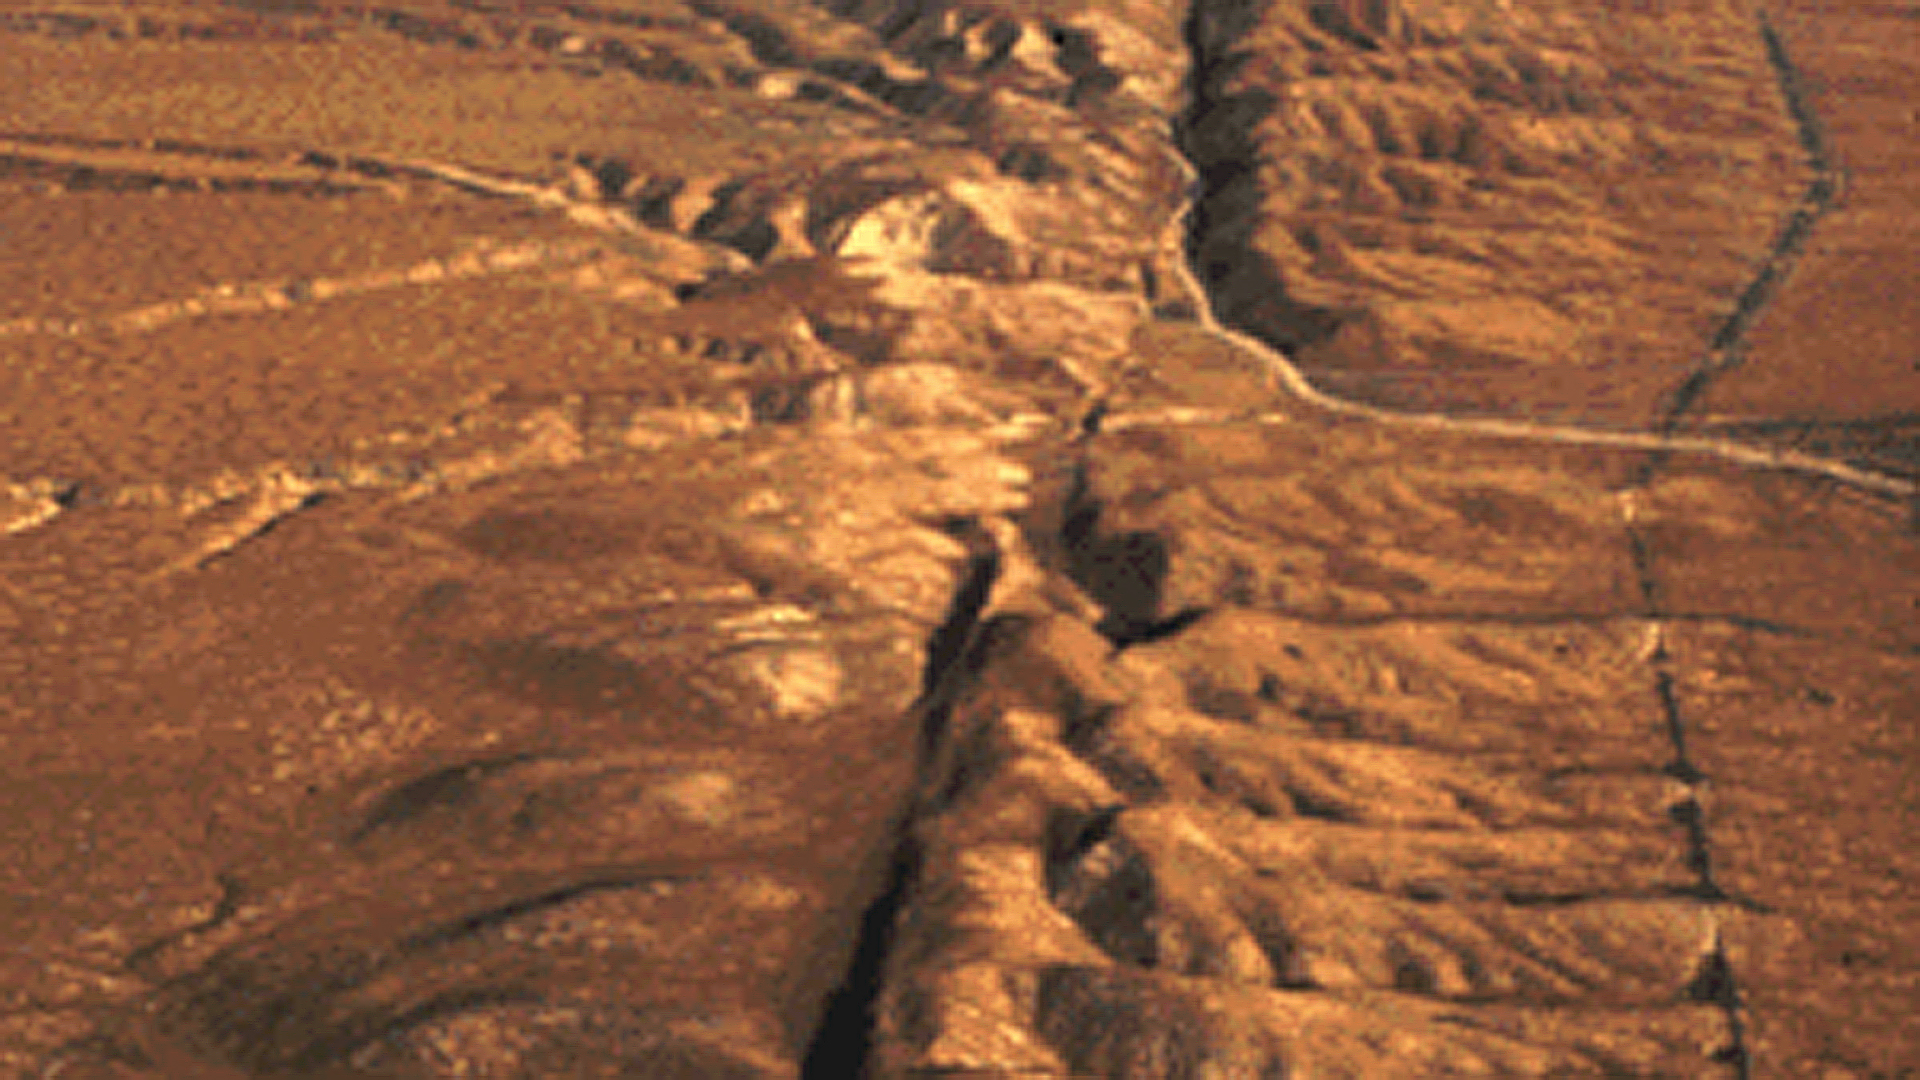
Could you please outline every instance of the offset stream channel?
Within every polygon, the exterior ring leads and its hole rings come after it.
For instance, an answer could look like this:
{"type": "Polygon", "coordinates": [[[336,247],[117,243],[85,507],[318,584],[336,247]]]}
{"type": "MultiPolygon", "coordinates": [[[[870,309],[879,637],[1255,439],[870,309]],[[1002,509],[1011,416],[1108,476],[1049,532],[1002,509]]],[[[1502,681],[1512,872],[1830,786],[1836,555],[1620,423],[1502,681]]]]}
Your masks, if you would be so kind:
{"type": "MultiPolygon", "coordinates": [[[[1833,159],[1824,129],[1783,39],[1765,10],[1760,10],[1756,26],[1803,147],[1811,178],[1760,266],[1706,346],[1704,360],[1664,395],[1665,404],[1648,425],[1659,439],[1620,494],[1625,529],[1653,643],[1647,657],[1673,749],[1669,771],[1690,793],[1672,808],[1674,817],[1686,830],[1699,901],[1709,904],[1750,902],[1728,895],[1715,880],[1713,843],[1703,794],[1712,780],[1688,757],[1688,719],[1675,691],[1674,661],[1664,642],[1664,621],[1672,614],[1663,600],[1659,559],[1635,518],[1634,501],[1677,451],[1716,452],[1756,467],[1808,468],[1912,503],[1920,487],[1901,479],[1821,460],[1785,455],[1766,460],[1741,445],[1672,438],[1713,382],[1731,376],[1742,363],[1745,341],[1844,189],[1844,174],[1833,159]]],[[[1220,326],[1210,301],[1203,304],[1201,318],[1213,331],[1244,345],[1254,344],[1291,389],[1327,407],[1388,422],[1406,422],[1524,438],[1627,446],[1616,434],[1541,428],[1482,420],[1460,423],[1433,416],[1397,416],[1360,403],[1338,401],[1319,392],[1286,358],[1220,326]]],[[[1742,1080],[1755,1075],[1738,975],[1718,934],[1690,994],[1724,1009],[1732,1040],[1715,1054],[1742,1080]]],[[[1211,204],[1223,186],[1255,167],[1253,140],[1224,142],[1246,158],[1195,160],[1192,140],[1180,139],[1194,165],[1197,193],[1187,210],[1192,258],[1233,244],[1233,237],[1210,232],[1211,204]]],[[[1210,98],[1218,60],[1234,43],[1233,14],[1209,17],[1203,2],[1188,19],[1194,101],[1178,133],[1192,129],[1194,118],[1237,105],[1210,98]]],[[[1227,216],[1226,230],[1246,227],[1245,207],[1227,216]]],[[[1189,284],[1205,297],[1203,278],[1195,275],[1189,284]]]]}
{"type": "MultiPolygon", "coordinates": [[[[1342,401],[1319,392],[1285,357],[1219,325],[1210,300],[1201,307],[1201,319],[1216,333],[1257,349],[1293,390],[1331,409],[1374,419],[1522,438],[1616,446],[1639,445],[1651,450],[1621,493],[1623,521],[1653,642],[1648,659],[1672,747],[1671,774],[1690,791],[1673,809],[1675,820],[1685,827],[1700,901],[1711,904],[1734,902],[1715,881],[1713,846],[1702,795],[1711,779],[1694,765],[1687,751],[1688,722],[1675,691],[1674,660],[1665,647],[1663,621],[1670,616],[1663,599],[1657,555],[1633,517],[1633,500],[1657,475],[1674,451],[1706,451],[1755,466],[1811,469],[1891,495],[1913,498],[1920,489],[1904,480],[1817,459],[1760,452],[1738,444],[1673,438],[1687,415],[1715,380],[1729,377],[1741,364],[1743,344],[1843,188],[1843,175],[1832,160],[1825,135],[1779,33],[1762,10],[1757,27],[1804,148],[1812,177],[1761,265],[1707,345],[1702,362],[1664,394],[1665,404],[1647,423],[1654,437],[1644,441],[1618,434],[1482,420],[1459,421],[1432,415],[1398,415],[1357,402],[1342,401]]],[[[1219,252],[1234,241],[1209,229],[1216,216],[1228,218],[1227,231],[1243,227],[1247,215],[1215,215],[1209,207],[1225,183],[1243,179],[1257,149],[1252,141],[1225,140],[1225,146],[1244,157],[1196,161],[1197,192],[1187,211],[1190,256],[1219,252]]],[[[1717,936],[1690,994],[1725,1009],[1732,1041],[1717,1053],[1739,1080],[1753,1076],[1738,975],[1717,936]]],[[[1209,16],[1202,5],[1188,18],[1195,98],[1182,132],[1213,110],[1236,107],[1209,97],[1218,60],[1234,43],[1233,15],[1209,16]]],[[[1201,276],[1192,277],[1190,285],[1204,296],[1201,276]]],[[[1180,140],[1194,161],[1191,139],[1180,140]]]]}
{"type": "MultiPolygon", "coordinates": [[[[1468,30],[1371,0],[1133,6],[761,0],[541,5],[399,0],[388,9],[258,1],[129,4],[125,19],[58,10],[0,16],[0,60],[38,66],[60,94],[1,95],[0,172],[37,263],[0,321],[0,712],[6,825],[0,1071],[67,1076],[1230,1076],[1878,1075],[1900,1050],[1901,909],[1873,889],[1901,879],[1904,838],[1888,846],[1915,656],[1902,525],[1914,478],[1702,432],[1756,332],[1839,198],[1841,171],[1780,31],[1742,15],[1738,41],[1678,42],[1654,16],[1530,2],[1468,30]],[[1453,326],[1503,356],[1528,392],[1565,389],[1548,347],[1585,308],[1458,292],[1589,258],[1649,289],[1617,294],[1642,381],[1590,416],[1364,395],[1327,360],[1349,314],[1367,309],[1390,367],[1440,390],[1493,369],[1401,352],[1398,330],[1453,326]],[[1705,270],[1631,251],[1647,205],[1566,174],[1564,219],[1541,176],[1594,158],[1669,193],[1616,149],[1632,125],[1717,194],[1676,220],[1705,270]],[[1251,221],[1280,222],[1333,293],[1233,293],[1263,265],[1251,221]],[[1254,204],[1253,171],[1309,161],[1327,199],[1318,224],[1254,204]],[[269,77],[305,105],[267,122],[232,103],[231,80],[269,77]],[[1297,341],[1240,317],[1272,300],[1301,322],[1297,341]],[[1645,22],[1627,51],[1589,20],[1645,22]],[[1879,1044],[1842,1045],[1888,1001],[1879,1044]],[[1287,115],[1259,79],[1315,104],[1287,115]]],[[[1673,0],[1724,30],[1719,0],[1673,0]]]]}
{"type": "MultiPolygon", "coordinates": [[[[1180,286],[1192,300],[1184,305],[1207,331],[1234,350],[1256,354],[1301,405],[1385,425],[1640,453],[1617,491],[1622,537],[1635,577],[1646,641],[1641,653],[1659,714],[1648,725],[1665,733],[1671,755],[1663,770],[1684,792],[1667,811],[1684,836],[1692,882],[1680,891],[1708,909],[1764,910],[1750,898],[1728,893],[1716,876],[1716,854],[1706,797],[1714,781],[1689,754],[1690,721],[1678,690],[1677,660],[1666,641],[1669,622],[1700,617],[1669,607],[1656,546],[1638,520],[1638,501],[1677,456],[1719,458],[1747,468],[1817,474],[1889,499],[1913,501],[1920,488],[1907,479],[1822,457],[1724,439],[1686,436],[1683,423],[1715,381],[1734,376],[1743,360],[1742,346],[1844,188],[1842,176],[1780,34],[1762,11],[1754,24],[1798,132],[1811,178],[1723,322],[1703,344],[1703,359],[1661,395],[1662,405],[1640,431],[1395,411],[1326,394],[1274,347],[1218,320],[1206,282],[1223,274],[1218,262],[1248,226],[1246,176],[1259,162],[1255,141],[1222,136],[1237,112],[1249,128],[1262,113],[1246,101],[1221,100],[1211,93],[1223,60],[1257,17],[1243,3],[1201,4],[1187,16],[1190,108],[1173,126],[1170,141],[1184,153],[1178,165],[1191,179],[1193,193],[1178,215],[1189,262],[1179,265],[1180,286]],[[1208,141],[1197,144],[1190,135],[1203,117],[1210,117],[1208,141]]],[[[916,841],[903,844],[889,888],[870,910],[858,960],[809,1061],[809,1077],[852,1075],[869,1067],[874,1003],[881,998],[888,949],[925,857],[916,841]]],[[[1718,1008],[1725,1017],[1727,1040],[1710,1054],[1736,1080],[1757,1076],[1739,970],[1716,928],[1683,995],[1718,1008]]],[[[1117,650],[1176,634],[1208,612],[1193,610],[1146,630],[1111,611],[1102,629],[1117,650]]],[[[1486,612],[1480,620],[1552,623],[1554,614],[1486,612]]],[[[1081,544],[1069,504],[1062,545],[1069,550],[1081,544]]],[[[1096,433],[1110,416],[1101,402],[1083,425],[1096,433]]],[[[934,782],[953,784],[953,776],[932,776],[934,782]]],[[[1097,503],[1082,512],[1098,515],[1097,503]]]]}

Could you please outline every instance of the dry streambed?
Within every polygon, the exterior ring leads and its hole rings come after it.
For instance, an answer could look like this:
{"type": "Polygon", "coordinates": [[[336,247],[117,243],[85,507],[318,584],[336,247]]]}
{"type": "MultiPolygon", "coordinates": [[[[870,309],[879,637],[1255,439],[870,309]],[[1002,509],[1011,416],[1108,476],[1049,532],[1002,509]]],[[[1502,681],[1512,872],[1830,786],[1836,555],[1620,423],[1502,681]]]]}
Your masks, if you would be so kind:
{"type": "Polygon", "coordinates": [[[254,3],[44,4],[0,16],[0,52],[35,76],[0,89],[0,170],[13,288],[0,315],[0,744],[7,748],[0,1062],[24,1075],[103,1076],[1461,1075],[1884,1076],[1912,1066],[1912,812],[1915,550],[1906,485],[1852,465],[1600,428],[1660,428],[1749,369],[1726,361],[1797,243],[1793,212],[1821,182],[1780,32],[1708,0],[1627,13],[1533,4],[1070,5],[655,2],[254,3]],[[1519,421],[1400,419],[1377,406],[1517,415],[1519,421]]]}

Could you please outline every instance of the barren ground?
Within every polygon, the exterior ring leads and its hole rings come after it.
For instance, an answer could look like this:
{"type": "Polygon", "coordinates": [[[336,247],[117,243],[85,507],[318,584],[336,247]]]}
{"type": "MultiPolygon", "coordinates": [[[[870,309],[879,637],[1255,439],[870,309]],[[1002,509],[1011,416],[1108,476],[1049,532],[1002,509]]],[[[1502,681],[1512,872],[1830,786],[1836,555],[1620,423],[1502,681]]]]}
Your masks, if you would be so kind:
{"type": "Polygon", "coordinates": [[[1912,253],[1920,234],[1913,4],[1710,0],[1070,0],[0,0],[0,939],[0,1071],[27,1077],[1648,1077],[1882,1080],[1920,1075],[1920,553],[1912,253]]]}

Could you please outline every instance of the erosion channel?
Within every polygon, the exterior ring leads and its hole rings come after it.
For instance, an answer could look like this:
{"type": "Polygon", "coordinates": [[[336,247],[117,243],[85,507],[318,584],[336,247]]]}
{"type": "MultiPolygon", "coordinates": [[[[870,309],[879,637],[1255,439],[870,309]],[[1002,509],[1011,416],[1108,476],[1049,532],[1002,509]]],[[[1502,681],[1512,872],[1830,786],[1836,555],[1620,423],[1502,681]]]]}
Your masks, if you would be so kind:
{"type": "Polygon", "coordinates": [[[1920,1071],[1919,571],[1909,298],[1883,280],[1912,256],[1910,7],[1686,0],[1059,0],[27,0],[0,6],[0,949],[0,1072],[31,1077],[1485,1077],[1894,1078],[1920,1071]]]}

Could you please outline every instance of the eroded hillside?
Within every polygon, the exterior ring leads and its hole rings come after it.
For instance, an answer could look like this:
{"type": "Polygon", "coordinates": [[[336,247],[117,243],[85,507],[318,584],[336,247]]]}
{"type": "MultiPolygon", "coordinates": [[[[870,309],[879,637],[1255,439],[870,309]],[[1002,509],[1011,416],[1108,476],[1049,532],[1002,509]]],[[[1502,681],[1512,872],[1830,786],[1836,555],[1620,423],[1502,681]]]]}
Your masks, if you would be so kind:
{"type": "Polygon", "coordinates": [[[1862,32],[1714,0],[1586,7],[1543,0],[1196,2],[572,0],[56,0],[0,6],[0,266],[0,821],[5,827],[0,1063],[24,1076],[1486,1076],[1883,1077],[1915,1068],[1913,784],[1919,551],[1894,349],[1845,362],[1858,388],[1804,415],[1829,280],[1860,272],[1848,241],[1905,206],[1862,122],[1824,123],[1906,71],[1862,32]]]}

